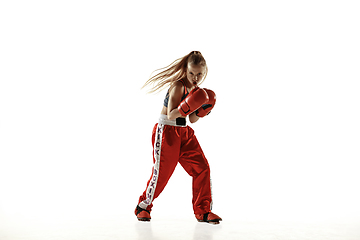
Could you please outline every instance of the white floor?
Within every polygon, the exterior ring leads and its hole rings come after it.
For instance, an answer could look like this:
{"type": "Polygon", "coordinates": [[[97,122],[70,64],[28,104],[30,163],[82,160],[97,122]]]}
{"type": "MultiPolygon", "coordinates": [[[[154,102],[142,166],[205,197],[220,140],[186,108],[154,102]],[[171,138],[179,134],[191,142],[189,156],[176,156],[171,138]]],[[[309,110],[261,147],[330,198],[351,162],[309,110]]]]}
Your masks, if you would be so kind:
{"type": "Polygon", "coordinates": [[[163,218],[159,216],[155,219],[153,218],[150,223],[138,222],[134,216],[130,215],[124,217],[116,216],[82,220],[81,218],[71,220],[64,218],[58,221],[54,219],[43,220],[22,219],[14,219],[5,221],[1,221],[0,232],[0,240],[113,240],[117,239],[126,240],[136,239],[157,240],[165,240],[169,239],[174,240],[216,240],[220,239],[229,240],[235,239],[256,240],[265,240],[269,239],[280,240],[358,240],[360,239],[360,224],[350,223],[326,223],[322,222],[314,223],[307,223],[260,221],[249,221],[225,219],[220,225],[212,225],[204,223],[198,223],[194,218],[183,218],[177,219],[174,217],[163,218]]]}

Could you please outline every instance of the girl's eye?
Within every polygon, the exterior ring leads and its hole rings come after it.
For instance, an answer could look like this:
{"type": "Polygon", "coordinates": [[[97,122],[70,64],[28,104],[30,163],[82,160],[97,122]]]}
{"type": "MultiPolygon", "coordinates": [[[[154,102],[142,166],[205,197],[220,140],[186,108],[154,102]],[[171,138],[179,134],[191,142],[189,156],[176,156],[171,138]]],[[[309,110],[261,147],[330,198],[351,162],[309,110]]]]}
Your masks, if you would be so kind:
{"type": "Polygon", "coordinates": [[[190,72],[191,75],[194,75],[192,74],[194,73],[190,72]]]}

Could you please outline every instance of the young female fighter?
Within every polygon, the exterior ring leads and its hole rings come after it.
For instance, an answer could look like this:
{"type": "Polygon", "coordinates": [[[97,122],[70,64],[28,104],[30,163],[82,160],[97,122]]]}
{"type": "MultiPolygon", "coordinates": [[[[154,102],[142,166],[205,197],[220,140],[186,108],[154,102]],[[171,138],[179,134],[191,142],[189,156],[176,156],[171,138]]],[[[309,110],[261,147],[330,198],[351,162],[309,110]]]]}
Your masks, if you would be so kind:
{"type": "MultiPolygon", "coordinates": [[[[201,53],[196,50],[181,58],[176,60],[162,71],[148,80],[144,86],[156,83],[150,92],[154,92],[160,90],[169,85],[170,87],[165,98],[159,121],[154,127],[152,136],[154,165],[151,176],[147,184],[146,189],[140,197],[135,213],[139,221],[150,221],[150,214],[153,204],[153,200],[158,197],[166,185],[178,162],[193,179],[193,208],[195,216],[198,221],[218,224],[222,219],[211,211],[212,201],[209,165],[200,146],[192,128],[186,125],[186,117],[188,116],[191,123],[197,122],[199,118],[208,115],[214,106],[216,99],[215,93],[208,89],[203,89],[198,87],[204,80],[208,71],[206,62],[201,53]]],[[[175,209],[178,202],[173,202],[175,209]]]]}

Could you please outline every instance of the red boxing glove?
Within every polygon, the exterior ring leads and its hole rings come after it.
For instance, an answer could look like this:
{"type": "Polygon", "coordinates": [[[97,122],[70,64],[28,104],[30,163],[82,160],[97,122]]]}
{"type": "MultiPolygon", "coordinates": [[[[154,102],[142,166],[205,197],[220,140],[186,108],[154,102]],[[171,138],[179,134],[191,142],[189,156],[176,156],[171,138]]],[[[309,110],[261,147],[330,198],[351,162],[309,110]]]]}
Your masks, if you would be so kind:
{"type": "Polygon", "coordinates": [[[205,103],[208,102],[209,98],[205,90],[201,88],[197,87],[190,92],[186,98],[182,101],[178,107],[178,109],[179,111],[182,116],[186,116],[190,114],[195,111],[205,103]]]}
{"type": "Polygon", "coordinates": [[[216,100],[216,96],[214,92],[212,90],[204,88],[205,92],[206,91],[209,98],[209,101],[204,104],[197,110],[196,111],[196,115],[199,117],[203,117],[209,114],[210,112],[213,108],[215,104],[216,100]]]}

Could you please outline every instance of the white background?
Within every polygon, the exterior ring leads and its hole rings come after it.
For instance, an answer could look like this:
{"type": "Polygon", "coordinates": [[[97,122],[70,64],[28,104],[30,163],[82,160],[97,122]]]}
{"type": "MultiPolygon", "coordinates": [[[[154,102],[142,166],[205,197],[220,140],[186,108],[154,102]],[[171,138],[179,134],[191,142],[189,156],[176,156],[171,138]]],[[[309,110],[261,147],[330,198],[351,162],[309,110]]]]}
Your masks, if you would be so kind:
{"type": "MultiPolygon", "coordinates": [[[[133,211],[151,173],[152,161],[151,133],[160,113],[165,92],[150,96],[141,88],[152,72],[195,50],[201,51],[208,62],[209,74],[202,86],[213,89],[217,95],[217,104],[210,115],[192,125],[211,166],[213,183],[214,211],[225,219],[240,219],[244,221],[263,220],[325,221],[330,220],[353,222],[360,221],[359,165],[360,155],[359,71],[360,61],[359,7],[356,1],[314,1],[1,1],[0,9],[0,220],[17,222],[26,219],[44,221],[66,220],[80,217],[133,216],[133,211]]],[[[161,196],[154,201],[153,217],[192,216],[191,197],[191,179],[179,165],[161,196]]]]}

